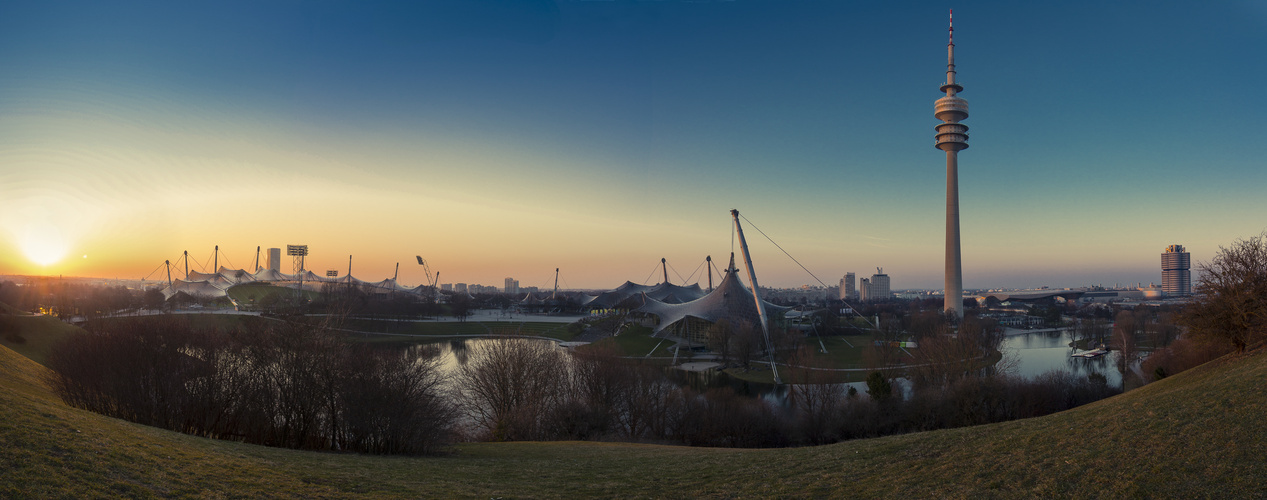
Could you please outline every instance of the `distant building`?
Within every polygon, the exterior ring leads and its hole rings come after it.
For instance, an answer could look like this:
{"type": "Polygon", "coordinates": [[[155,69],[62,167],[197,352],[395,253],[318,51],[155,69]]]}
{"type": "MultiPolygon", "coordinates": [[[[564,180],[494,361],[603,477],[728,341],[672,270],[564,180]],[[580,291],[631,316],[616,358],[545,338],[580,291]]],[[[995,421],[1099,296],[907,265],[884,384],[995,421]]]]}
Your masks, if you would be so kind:
{"type": "Polygon", "coordinates": [[[888,275],[883,273],[882,268],[877,268],[877,273],[870,278],[863,278],[858,290],[860,300],[865,301],[885,300],[891,298],[890,279],[888,275]]]}
{"type": "Polygon", "coordinates": [[[467,287],[467,292],[471,294],[493,294],[500,293],[500,288],[493,286],[489,286],[477,284],[468,284],[467,287]]]}
{"type": "Polygon", "coordinates": [[[519,281],[514,279],[510,277],[506,277],[504,281],[504,293],[509,294],[519,294],[519,281]]]}
{"type": "Polygon", "coordinates": [[[266,259],[266,268],[272,271],[280,272],[281,268],[281,248],[269,248],[266,259]]]}
{"type": "Polygon", "coordinates": [[[452,283],[447,283],[445,284],[441,284],[439,288],[443,291],[453,291],[454,287],[452,283]]]}
{"type": "Polygon", "coordinates": [[[854,272],[850,272],[845,274],[840,283],[839,289],[839,298],[843,300],[852,300],[857,297],[856,280],[856,276],[854,272]]]}
{"type": "Polygon", "coordinates": [[[1190,253],[1186,252],[1183,246],[1178,244],[1168,246],[1165,253],[1161,254],[1162,282],[1162,292],[1167,296],[1186,296],[1191,295],[1190,253]]]}
{"type": "Polygon", "coordinates": [[[469,290],[466,283],[454,283],[454,292],[465,293],[469,290]]]}

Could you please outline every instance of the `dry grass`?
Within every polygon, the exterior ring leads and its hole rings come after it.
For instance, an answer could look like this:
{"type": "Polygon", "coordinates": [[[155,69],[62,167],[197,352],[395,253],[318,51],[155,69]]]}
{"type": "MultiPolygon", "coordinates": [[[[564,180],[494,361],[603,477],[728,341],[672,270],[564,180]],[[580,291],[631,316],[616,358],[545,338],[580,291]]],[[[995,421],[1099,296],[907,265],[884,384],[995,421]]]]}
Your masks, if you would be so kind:
{"type": "Polygon", "coordinates": [[[5,315],[2,322],[10,331],[0,332],[0,344],[43,365],[50,351],[69,336],[85,333],[82,329],[64,322],[52,316],[18,315],[5,315]]]}
{"type": "Polygon", "coordinates": [[[291,451],[196,438],[128,423],[67,407],[44,386],[45,369],[8,349],[0,349],[0,497],[372,497],[591,498],[710,497],[714,498],[771,497],[947,498],[1152,497],[1267,497],[1267,422],[1267,353],[1220,360],[1119,396],[1047,417],[991,425],[855,441],[822,447],[764,450],[708,449],[664,446],[577,442],[476,444],[459,445],[450,456],[429,458],[380,457],[291,451]]]}

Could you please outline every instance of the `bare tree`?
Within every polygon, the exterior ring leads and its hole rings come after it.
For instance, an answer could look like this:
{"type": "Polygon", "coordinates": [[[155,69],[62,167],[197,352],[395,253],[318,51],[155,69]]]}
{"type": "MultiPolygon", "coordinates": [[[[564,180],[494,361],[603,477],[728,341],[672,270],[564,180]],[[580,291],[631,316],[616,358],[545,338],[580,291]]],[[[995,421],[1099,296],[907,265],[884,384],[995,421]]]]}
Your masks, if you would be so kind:
{"type": "Polygon", "coordinates": [[[110,321],[90,327],[91,334],[73,337],[50,357],[54,387],[67,403],[116,417],[192,434],[276,446],[309,449],[338,449],[375,453],[433,453],[452,440],[453,406],[441,397],[439,372],[434,361],[407,359],[399,353],[376,352],[365,346],[351,346],[324,329],[298,324],[241,329],[228,332],[195,330],[184,320],[169,316],[110,321]]]}
{"type": "Polygon", "coordinates": [[[1119,372],[1126,373],[1139,356],[1137,345],[1137,336],[1142,326],[1132,311],[1123,310],[1118,312],[1113,329],[1111,344],[1112,348],[1118,352],[1117,362],[1119,372]]]}
{"type": "Polygon", "coordinates": [[[1222,247],[1212,260],[1198,266],[1200,277],[1196,287],[1197,299],[1184,313],[1183,321],[1195,336],[1219,339],[1228,342],[1237,352],[1244,352],[1249,345],[1260,341],[1267,336],[1267,231],[1257,236],[1238,240],[1228,247],[1222,247]]]}
{"type": "Polygon", "coordinates": [[[710,326],[707,332],[707,344],[709,348],[716,352],[723,366],[728,365],[731,360],[731,355],[735,333],[733,328],[729,320],[723,318],[710,326]]]}
{"type": "Polygon", "coordinates": [[[761,353],[764,347],[761,336],[761,332],[759,328],[754,327],[750,322],[745,321],[740,323],[737,329],[735,329],[731,337],[732,347],[731,349],[734,354],[736,359],[745,370],[750,369],[752,357],[753,358],[761,353]]]}
{"type": "Polygon", "coordinates": [[[517,338],[499,338],[478,344],[470,349],[467,362],[459,370],[462,405],[471,418],[494,440],[513,440],[536,439],[542,437],[544,420],[556,407],[564,393],[564,385],[567,374],[565,353],[558,351],[551,343],[517,338]]]}
{"type": "Polygon", "coordinates": [[[803,345],[793,354],[790,360],[789,380],[791,384],[789,391],[789,399],[795,409],[796,415],[796,427],[803,440],[810,444],[821,444],[835,441],[838,437],[835,433],[844,396],[843,390],[830,379],[830,373],[820,369],[822,364],[817,360],[814,349],[808,345],[803,345]]]}
{"type": "Polygon", "coordinates": [[[999,353],[1002,337],[992,320],[983,320],[971,314],[961,320],[957,331],[951,331],[949,322],[942,322],[933,333],[920,340],[917,348],[911,349],[914,359],[908,370],[908,377],[917,386],[924,387],[931,386],[946,387],[963,378],[994,374],[999,370],[991,370],[986,367],[997,363],[987,362],[999,353]]]}

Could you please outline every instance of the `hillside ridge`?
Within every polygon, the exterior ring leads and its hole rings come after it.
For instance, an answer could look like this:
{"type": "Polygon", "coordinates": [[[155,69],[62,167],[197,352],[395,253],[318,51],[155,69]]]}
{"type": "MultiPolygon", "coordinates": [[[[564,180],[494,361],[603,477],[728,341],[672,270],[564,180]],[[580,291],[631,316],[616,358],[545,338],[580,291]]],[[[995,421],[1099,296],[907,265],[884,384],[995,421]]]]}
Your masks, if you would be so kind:
{"type": "Polygon", "coordinates": [[[818,497],[1122,497],[1260,497],[1266,495],[1267,460],[1260,447],[1267,437],[1267,355],[1262,351],[1216,361],[1116,397],[1046,417],[987,425],[853,441],[818,447],[752,450],[589,442],[483,443],[461,444],[445,457],[409,458],[292,451],[198,438],[138,425],[65,406],[46,385],[47,369],[7,348],[0,348],[0,496],[235,496],[396,498],[401,497],[818,497]]]}

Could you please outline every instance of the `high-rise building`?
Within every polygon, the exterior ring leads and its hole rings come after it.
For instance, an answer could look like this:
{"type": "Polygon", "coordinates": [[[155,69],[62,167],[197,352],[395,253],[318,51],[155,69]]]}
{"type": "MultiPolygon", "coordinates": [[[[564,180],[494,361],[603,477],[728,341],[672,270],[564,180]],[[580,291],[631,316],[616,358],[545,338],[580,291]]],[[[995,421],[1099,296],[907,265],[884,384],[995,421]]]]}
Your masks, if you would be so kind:
{"type": "Polygon", "coordinates": [[[872,295],[877,299],[887,299],[891,297],[890,281],[890,277],[883,272],[882,268],[877,268],[877,274],[872,275],[870,282],[872,289],[872,295]]]}
{"type": "Polygon", "coordinates": [[[510,277],[506,277],[504,283],[504,293],[509,294],[515,294],[519,293],[519,281],[514,279],[510,277]]]}
{"type": "Polygon", "coordinates": [[[1168,296],[1186,296],[1191,295],[1190,253],[1186,252],[1184,246],[1175,244],[1168,246],[1165,253],[1161,253],[1162,283],[1162,292],[1168,296]]]}
{"type": "Polygon", "coordinates": [[[958,317],[963,317],[961,248],[960,240],[957,159],[957,152],[968,148],[968,126],[958,123],[968,117],[968,102],[956,95],[964,89],[957,82],[954,60],[953,25],[953,11],[951,11],[948,50],[948,64],[945,83],[939,89],[947,95],[935,101],[935,117],[943,122],[936,126],[935,147],[946,152],[946,229],[944,309],[952,312],[958,317]]]}
{"type": "Polygon", "coordinates": [[[266,268],[272,271],[280,272],[281,266],[281,248],[269,248],[268,250],[266,262],[266,268]]]}
{"type": "Polygon", "coordinates": [[[839,298],[842,300],[851,300],[856,298],[857,291],[856,288],[856,276],[854,272],[850,272],[845,274],[841,281],[839,288],[839,298]]]}
{"type": "Polygon", "coordinates": [[[863,278],[859,287],[859,299],[862,301],[868,301],[883,300],[891,298],[890,279],[888,275],[883,273],[882,268],[877,268],[877,273],[868,278],[863,278]]]}
{"type": "Polygon", "coordinates": [[[459,293],[463,293],[468,292],[468,287],[466,283],[454,283],[454,291],[459,293]]]}

